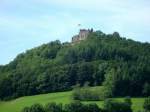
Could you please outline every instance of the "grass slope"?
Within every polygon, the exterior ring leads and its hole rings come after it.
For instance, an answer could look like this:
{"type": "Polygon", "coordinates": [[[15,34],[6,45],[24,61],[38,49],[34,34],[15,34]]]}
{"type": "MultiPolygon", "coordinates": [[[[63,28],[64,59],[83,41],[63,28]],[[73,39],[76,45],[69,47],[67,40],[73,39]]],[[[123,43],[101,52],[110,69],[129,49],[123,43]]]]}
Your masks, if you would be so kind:
{"type": "MultiPolygon", "coordinates": [[[[26,106],[29,106],[36,103],[40,103],[44,105],[45,104],[49,102],[53,102],[66,104],[72,101],[71,95],[72,93],[72,91],[68,91],[70,92],[61,92],[45,94],[38,95],[32,96],[28,96],[19,98],[11,101],[1,102],[0,103],[0,112],[20,112],[21,109],[26,106]]],[[[142,110],[142,106],[144,101],[144,98],[132,98],[133,105],[132,109],[133,107],[134,112],[137,112],[138,110],[142,110]]],[[[103,105],[103,101],[90,101],[86,102],[82,102],[85,103],[95,103],[99,105],[101,108],[103,105]]],[[[121,101],[124,99],[122,98],[113,98],[113,99],[121,101]]]]}

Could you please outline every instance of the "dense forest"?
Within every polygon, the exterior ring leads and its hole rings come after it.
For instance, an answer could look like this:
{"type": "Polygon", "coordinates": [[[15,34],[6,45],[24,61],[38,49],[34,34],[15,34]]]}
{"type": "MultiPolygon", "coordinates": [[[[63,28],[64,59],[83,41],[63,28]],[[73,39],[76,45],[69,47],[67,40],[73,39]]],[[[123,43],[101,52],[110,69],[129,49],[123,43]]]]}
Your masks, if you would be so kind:
{"type": "Polygon", "coordinates": [[[90,86],[104,85],[104,92],[107,97],[130,96],[138,97],[141,96],[150,96],[150,43],[143,43],[120,37],[119,33],[115,32],[112,34],[106,34],[100,31],[96,31],[89,34],[88,39],[84,40],[79,43],[73,45],[70,43],[62,43],[57,40],[40,46],[27,51],[18,55],[13,61],[6,65],[0,67],[0,100],[6,100],[23,96],[45,93],[70,90],[73,86],[78,84],[81,86],[88,82],[90,86]]]}

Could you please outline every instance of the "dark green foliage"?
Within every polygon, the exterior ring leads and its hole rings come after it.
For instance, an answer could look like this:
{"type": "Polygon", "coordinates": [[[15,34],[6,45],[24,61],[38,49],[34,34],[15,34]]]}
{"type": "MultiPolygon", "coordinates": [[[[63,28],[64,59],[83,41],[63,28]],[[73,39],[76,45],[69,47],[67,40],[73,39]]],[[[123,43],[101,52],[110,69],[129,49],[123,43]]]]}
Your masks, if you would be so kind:
{"type": "Polygon", "coordinates": [[[51,103],[47,103],[49,104],[46,104],[45,109],[46,112],[63,112],[62,104],[51,103]]]}
{"type": "Polygon", "coordinates": [[[84,110],[84,105],[78,101],[75,101],[69,104],[66,104],[65,107],[65,111],[68,112],[83,112],[84,110]]]}
{"type": "Polygon", "coordinates": [[[147,99],[146,97],[143,107],[145,111],[146,112],[150,112],[150,97],[148,97],[147,99]]]}
{"type": "Polygon", "coordinates": [[[115,101],[108,99],[106,101],[105,99],[104,106],[104,110],[107,112],[132,112],[131,105],[130,106],[128,102],[123,102],[115,101]]]}
{"type": "Polygon", "coordinates": [[[0,95],[1,96],[0,99],[4,99],[3,98],[6,100],[10,98],[11,98],[12,92],[13,92],[12,83],[11,79],[9,77],[1,79],[0,80],[1,80],[0,83],[0,92],[1,90],[0,95]]]}
{"type": "Polygon", "coordinates": [[[100,84],[101,85],[104,80],[104,75],[106,74],[107,66],[108,68],[108,63],[104,62],[106,63],[103,63],[99,64],[98,69],[95,73],[94,76],[95,85],[99,85],[100,84]]]}
{"type": "Polygon", "coordinates": [[[88,104],[84,110],[84,112],[102,112],[102,109],[99,108],[98,105],[94,104],[88,104]]]}
{"type": "Polygon", "coordinates": [[[90,64],[84,63],[79,65],[78,66],[78,72],[77,73],[78,83],[82,86],[87,82],[89,82],[91,85],[94,79],[93,78],[93,66],[90,64]]]}
{"type": "Polygon", "coordinates": [[[42,93],[61,91],[72,89],[72,85],[73,86],[79,83],[82,87],[88,81],[90,86],[101,85],[105,85],[104,94],[106,97],[115,96],[148,96],[150,92],[149,93],[150,75],[150,43],[142,43],[127,39],[120,37],[119,33],[115,32],[116,33],[106,35],[100,31],[95,32],[91,33],[87,39],[77,44],[73,45],[69,43],[60,43],[60,41],[56,41],[34,48],[23,53],[18,55],[13,61],[8,64],[4,66],[0,66],[0,99],[3,100],[14,98],[22,96],[31,95],[42,93]]]}
{"type": "Polygon", "coordinates": [[[118,32],[114,32],[112,36],[115,38],[121,39],[120,38],[120,36],[118,32]]]}
{"type": "Polygon", "coordinates": [[[38,104],[35,104],[30,107],[30,112],[45,112],[44,107],[42,105],[38,104]]]}
{"type": "Polygon", "coordinates": [[[86,104],[86,105],[79,102],[80,101],[76,101],[74,102],[73,102],[69,104],[66,104],[65,106],[65,110],[64,108],[65,112],[100,112],[103,110],[99,108],[98,105],[94,104],[86,104]]]}
{"type": "Polygon", "coordinates": [[[132,102],[130,97],[126,97],[124,100],[124,102],[128,104],[128,105],[132,105],[132,102]]]}
{"type": "Polygon", "coordinates": [[[102,109],[99,108],[98,105],[94,104],[83,104],[78,101],[75,101],[69,104],[64,105],[64,107],[62,104],[50,103],[46,104],[46,105],[43,109],[43,106],[39,104],[35,104],[30,107],[27,107],[23,108],[21,112],[102,112],[102,109]]]}
{"type": "Polygon", "coordinates": [[[115,77],[117,77],[115,73],[115,70],[113,69],[109,70],[105,75],[105,81],[103,85],[104,85],[104,91],[103,91],[105,96],[103,96],[107,98],[108,97],[112,97],[114,92],[115,84],[116,80],[115,82],[115,77]]]}
{"type": "Polygon", "coordinates": [[[31,112],[30,109],[30,107],[24,107],[21,112],[31,112]]]}
{"type": "Polygon", "coordinates": [[[150,96],[150,84],[149,83],[145,83],[143,90],[143,94],[146,96],[150,96]]]}
{"type": "Polygon", "coordinates": [[[73,92],[72,96],[74,100],[89,101],[103,100],[100,98],[100,91],[98,90],[92,90],[87,86],[81,87],[83,88],[79,87],[76,86],[73,90],[73,92]]]}

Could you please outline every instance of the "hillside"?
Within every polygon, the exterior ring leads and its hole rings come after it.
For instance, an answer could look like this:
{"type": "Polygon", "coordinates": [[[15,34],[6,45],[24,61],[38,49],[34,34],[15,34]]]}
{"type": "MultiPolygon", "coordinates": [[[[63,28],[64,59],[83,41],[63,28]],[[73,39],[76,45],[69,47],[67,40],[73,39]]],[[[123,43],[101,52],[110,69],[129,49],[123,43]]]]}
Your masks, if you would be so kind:
{"type": "Polygon", "coordinates": [[[120,37],[119,33],[115,32],[112,34],[105,34],[101,31],[97,31],[89,34],[87,39],[73,45],[70,43],[61,43],[60,41],[56,41],[45,44],[27,51],[24,53],[18,55],[13,61],[8,64],[4,66],[0,66],[0,100],[6,100],[22,96],[26,96],[44,93],[63,91],[72,89],[73,85],[79,84],[82,86],[88,82],[90,86],[96,86],[103,85],[105,88],[106,97],[123,96],[134,96],[132,97],[146,96],[150,95],[150,43],[143,43],[120,37]]]}
{"type": "MultiPolygon", "coordinates": [[[[44,105],[50,102],[54,102],[59,103],[67,104],[71,102],[72,102],[72,100],[71,95],[72,91],[68,91],[66,92],[60,92],[54,93],[44,94],[33,96],[28,96],[19,98],[15,100],[3,102],[0,102],[0,108],[1,112],[20,112],[20,110],[24,108],[26,106],[30,106],[36,103],[39,103],[44,105]]],[[[138,110],[142,110],[143,109],[142,107],[144,100],[144,98],[132,98],[132,102],[133,104],[132,109],[133,107],[133,112],[138,112],[138,110]]],[[[97,104],[101,107],[103,107],[103,101],[89,101],[85,102],[82,103],[95,103],[97,104]]],[[[113,99],[121,101],[124,99],[122,98],[113,98],[113,99]]],[[[98,89],[98,87],[96,87],[93,89],[98,89]]]]}

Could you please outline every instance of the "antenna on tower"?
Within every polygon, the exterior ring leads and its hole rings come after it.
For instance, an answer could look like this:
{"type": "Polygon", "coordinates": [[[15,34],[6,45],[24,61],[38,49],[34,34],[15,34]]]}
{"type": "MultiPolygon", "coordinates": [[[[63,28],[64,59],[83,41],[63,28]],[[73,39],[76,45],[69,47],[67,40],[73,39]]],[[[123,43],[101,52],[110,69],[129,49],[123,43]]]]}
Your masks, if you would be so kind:
{"type": "Polygon", "coordinates": [[[78,24],[78,27],[82,26],[80,25],[82,24],[78,24]]]}
{"type": "Polygon", "coordinates": [[[81,24],[76,25],[78,26],[79,30],[81,29],[81,24]]]}

